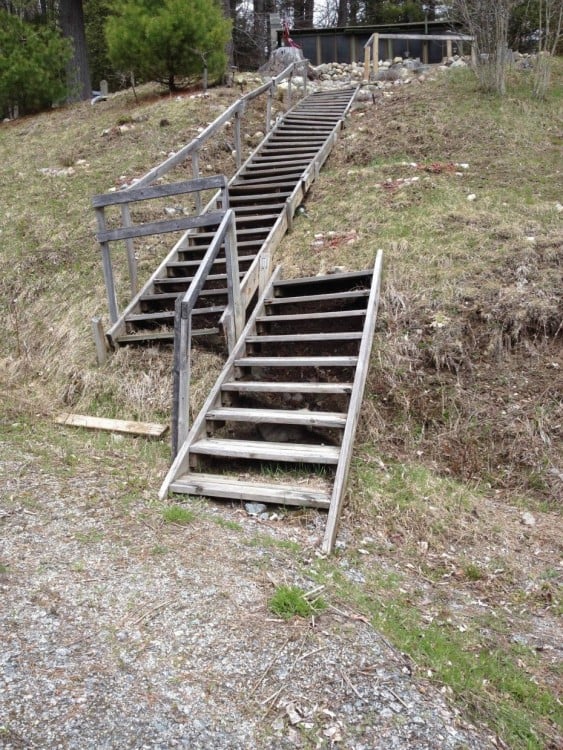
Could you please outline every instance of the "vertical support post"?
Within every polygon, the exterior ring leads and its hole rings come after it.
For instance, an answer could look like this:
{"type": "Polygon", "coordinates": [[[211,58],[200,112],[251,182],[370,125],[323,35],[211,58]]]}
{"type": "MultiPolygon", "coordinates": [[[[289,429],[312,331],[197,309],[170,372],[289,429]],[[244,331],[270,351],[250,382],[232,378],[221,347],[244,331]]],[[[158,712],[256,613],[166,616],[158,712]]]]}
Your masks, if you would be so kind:
{"type": "Polygon", "coordinates": [[[293,67],[291,72],[289,75],[288,79],[287,98],[287,108],[290,109],[292,104],[292,85],[293,71],[295,68],[295,64],[293,64],[293,67]]]}
{"type": "Polygon", "coordinates": [[[307,93],[307,87],[308,65],[308,60],[304,58],[302,65],[303,70],[302,74],[303,86],[303,98],[306,97],[307,93]]]}
{"type": "Polygon", "coordinates": [[[98,365],[102,366],[107,360],[107,348],[106,341],[103,329],[102,321],[100,317],[94,317],[91,321],[92,332],[95,340],[96,352],[98,365]]]}
{"type": "Polygon", "coordinates": [[[263,293],[270,278],[270,272],[271,256],[269,251],[265,251],[260,256],[258,274],[258,292],[260,296],[263,293]]]}
{"type": "MultiPolygon", "coordinates": [[[[199,150],[194,150],[191,155],[192,161],[192,173],[194,180],[198,180],[200,175],[199,162],[199,150]]],[[[195,201],[196,209],[198,216],[201,212],[202,206],[201,195],[201,191],[197,190],[195,194],[195,201]]]]}
{"type": "MultiPolygon", "coordinates": [[[[111,324],[117,322],[119,316],[117,300],[112,268],[110,247],[108,242],[101,242],[100,245],[102,253],[102,265],[108,301],[108,306],[111,324]]],[[[106,228],[105,216],[103,207],[95,209],[98,229],[100,233],[105,232],[106,228]]]]}
{"type": "Polygon", "coordinates": [[[371,51],[369,43],[364,47],[364,79],[368,81],[370,80],[370,61],[371,51]]]}
{"type": "Polygon", "coordinates": [[[356,37],[352,36],[350,40],[350,63],[356,62],[356,56],[357,52],[356,47],[356,37]]]}
{"type": "Polygon", "coordinates": [[[387,56],[390,61],[394,60],[393,59],[393,40],[388,38],[387,43],[387,56]]]}
{"type": "MultiPolygon", "coordinates": [[[[138,287],[137,276],[137,263],[135,255],[134,243],[132,238],[127,238],[125,241],[127,254],[128,271],[129,273],[131,294],[132,298],[136,295],[138,287]]],[[[122,204],[121,209],[122,223],[124,227],[132,227],[132,222],[129,204],[122,204]]]]}
{"type": "Polygon", "coordinates": [[[175,307],[174,338],[174,382],[172,428],[172,454],[174,458],[186,439],[189,429],[189,399],[190,377],[191,323],[191,314],[182,303],[182,297],[178,297],[175,307]]]}
{"type": "Polygon", "coordinates": [[[271,84],[268,90],[266,106],[266,114],[265,133],[268,133],[271,129],[272,106],[274,86],[275,85],[271,84]]]}
{"type": "Polygon", "coordinates": [[[429,58],[429,43],[427,39],[422,40],[422,61],[425,65],[428,64],[429,58]]]}
{"type": "Polygon", "coordinates": [[[478,61],[477,46],[474,40],[471,44],[471,61],[474,68],[478,67],[477,66],[478,61]]]}
{"type": "Polygon", "coordinates": [[[319,34],[317,32],[316,39],[316,64],[317,66],[321,65],[322,61],[322,56],[321,39],[319,34]]]}
{"type": "Polygon", "coordinates": [[[287,229],[288,233],[291,233],[293,229],[293,214],[291,204],[287,199],[285,205],[285,210],[287,225],[287,229]]]}
{"type": "Polygon", "coordinates": [[[227,278],[228,306],[231,311],[230,324],[227,331],[227,341],[229,353],[232,351],[242,332],[244,325],[244,312],[241,295],[239,270],[234,213],[230,210],[229,224],[224,240],[227,278]]]}
{"type": "Polygon", "coordinates": [[[448,59],[452,57],[452,40],[447,38],[446,43],[446,55],[448,59]]]}
{"type": "Polygon", "coordinates": [[[236,162],[237,170],[240,169],[242,163],[241,150],[241,119],[240,110],[235,111],[235,121],[234,125],[235,129],[235,142],[236,162]]]}
{"type": "Polygon", "coordinates": [[[374,32],[372,39],[372,68],[375,76],[377,75],[379,68],[379,34],[374,32]]]}

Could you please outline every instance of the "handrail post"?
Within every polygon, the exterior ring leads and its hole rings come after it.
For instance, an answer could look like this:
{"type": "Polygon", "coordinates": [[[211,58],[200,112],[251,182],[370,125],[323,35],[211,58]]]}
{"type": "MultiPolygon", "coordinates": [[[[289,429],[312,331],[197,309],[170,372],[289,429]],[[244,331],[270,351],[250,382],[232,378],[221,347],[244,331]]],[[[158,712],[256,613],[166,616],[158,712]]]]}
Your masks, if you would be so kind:
{"type": "MultiPolygon", "coordinates": [[[[108,306],[111,324],[117,322],[119,315],[113,272],[110,247],[108,242],[102,242],[100,245],[102,253],[102,265],[108,301],[108,306]]],[[[105,216],[103,207],[95,209],[98,231],[101,233],[106,231],[106,227],[105,216]]]]}
{"type": "Polygon", "coordinates": [[[172,453],[175,458],[189,431],[189,402],[191,335],[191,312],[180,297],[176,300],[175,311],[174,336],[174,392],[172,423],[172,453]]]}
{"type": "Polygon", "coordinates": [[[288,78],[287,99],[287,108],[289,109],[291,108],[292,100],[292,85],[293,71],[293,67],[292,70],[288,78]]]}
{"type": "MultiPolygon", "coordinates": [[[[199,179],[200,174],[199,163],[199,150],[195,149],[191,155],[192,161],[192,174],[194,179],[199,179]]],[[[201,191],[197,190],[195,194],[195,200],[196,210],[199,216],[201,212],[202,206],[201,195],[201,191]]]]}
{"type": "Polygon", "coordinates": [[[271,121],[272,105],[274,85],[273,82],[268,91],[266,106],[266,112],[265,133],[268,133],[271,129],[271,121]]]}
{"type": "Polygon", "coordinates": [[[371,51],[369,41],[364,48],[364,79],[369,82],[370,78],[370,61],[371,51]]]}
{"type": "Polygon", "coordinates": [[[236,162],[237,170],[240,169],[242,163],[241,150],[241,118],[240,111],[238,108],[234,115],[235,121],[235,142],[236,162]]]}
{"type": "Polygon", "coordinates": [[[374,33],[372,36],[372,68],[375,76],[377,76],[378,71],[379,67],[379,33],[374,33]]]}
{"type": "Polygon", "coordinates": [[[235,220],[234,213],[231,209],[227,229],[224,240],[226,265],[228,298],[228,306],[231,311],[231,323],[228,327],[227,334],[227,341],[229,353],[232,351],[242,332],[244,325],[244,314],[241,296],[239,268],[237,248],[235,220]]]}
{"type": "MultiPolygon", "coordinates": [[[[132,238],[129,238],[125,241],[127,253],[128,272],[129,272],[131,295],[134,296],[137,292],[138,285],[137,278],[137,265],[133,240],[132,238]]],[[[122,225],[125,227],[132,227],[132,222],[129,204],[123,204],[121,207],[122,225]]]]}

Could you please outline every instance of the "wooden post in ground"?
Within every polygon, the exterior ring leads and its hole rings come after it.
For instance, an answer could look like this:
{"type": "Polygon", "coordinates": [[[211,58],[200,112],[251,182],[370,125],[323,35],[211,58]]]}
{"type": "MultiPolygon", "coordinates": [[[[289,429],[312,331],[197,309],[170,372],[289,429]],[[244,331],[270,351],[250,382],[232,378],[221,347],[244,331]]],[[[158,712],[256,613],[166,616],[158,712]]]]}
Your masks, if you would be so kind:
{"type": "Polygon", "coordinates": [[[104,364],[107,360],[107,345],[101,318],[98,316],[91,319],[92,332],[94,337],[96,349],[97,361],[100,366],[104,364]]]}
{"type": "Polygon", "coordinates": [[[372,66],[375,77],[377,75],[379,67],[379,33],[374,33],[372,39],[372,66]]]}
{"type": "Polygon", "coordinates": [[[446,42],[446,55],[449,60],[452,56],[452,41],[453,40],[449,39],[446,42]]]}
{"type": "Polygon", "coordinates": [[[364,49],[364,79],[368,81],[370,80],[370,60],[371,52],[369,44],[367,44],[364,49]]]}
{"type": "MultiPolygon", "coordinates": [[[[119,314],[111,260],[111,254],[109,242],[103,240],[100,244],[102,255],[102,265],[108,301],[108,305],[111,323],[117,322],[119,314]]],[[[106,227],[105,216],[103,207],[95,209],[98,229],[99,233],[106,233],[106,227]]]]}
{"type": "Polygon", "coordinates": [[[229,353],[232,351],[242,332],[244,325],[244,310],[241,297],[239,267],[237,249],[235,221],[233,212],[231,210],[231,220],[224,241],[227,279],[228,305],[231,309],[232,315],[232,325],[227,332],[227,341],[229,353]]]}
{"type": "Polygon", "coordinates": [[[186,311],[180,296],[176,302],[175,310],[174,339],[175,343],[174,350],[174,387],[172,425],[172,455],[175,457],[184,442],[189,430],[189,402],[191,331],[191,314],[186,311]]]}
{"type": "Polygon", "coordinates": [[[274,89],[274,85],[273,82],[268,91],[266,106],[266,114],[265,133],[268,133],[271,129],[272,105],[274,89]]]}

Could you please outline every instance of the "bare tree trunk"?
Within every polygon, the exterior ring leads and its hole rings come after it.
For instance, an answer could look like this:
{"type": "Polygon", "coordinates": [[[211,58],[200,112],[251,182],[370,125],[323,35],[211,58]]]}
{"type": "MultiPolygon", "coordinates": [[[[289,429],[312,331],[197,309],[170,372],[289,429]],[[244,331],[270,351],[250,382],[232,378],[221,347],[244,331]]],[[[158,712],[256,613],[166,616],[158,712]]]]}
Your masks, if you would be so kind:
{"type": "Polygon", "coordinates": [[[475,69],[482,91],[503,95],[506,90],[506,75],[509,62],[508,49],[508,27],[510,12],[518,0],[455,0],[452,4],[453,12],[474,38],[474,44],[477,55],[475,69]]]}
{"type": "Polygon", "coordinates": [[[74,49],[72,58],[67,68],[67,81],[70,93],[67,101],[78,101],[87,99],[91,97],[91,86],[85,36],[82,0],[59,0],[59,20],[63,34],[72,39],[74,49]]]}
{"type": "Polygon", "coordinates": [[[534,96],[539,99],[545,99],[551,80],[552,65],[553,57],[556,53],[561,38],[563,25],[563,2],[559,0],[539,0],[539,48],[535,66],[533,90],[534,96]]]}

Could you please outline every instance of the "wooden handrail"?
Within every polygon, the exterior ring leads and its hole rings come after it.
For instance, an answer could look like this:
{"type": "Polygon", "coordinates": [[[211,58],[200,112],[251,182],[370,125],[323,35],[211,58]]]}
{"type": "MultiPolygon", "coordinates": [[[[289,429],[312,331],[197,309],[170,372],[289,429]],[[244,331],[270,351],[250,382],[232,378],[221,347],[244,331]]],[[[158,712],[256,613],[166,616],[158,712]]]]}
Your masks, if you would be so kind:
{"type": "Polygon", "coordinates": [[[191,317],[198,297],[204,285],[221,248],[224,242],[226,260],[228,295],[227,311],[229,323],[227,327],[227,337],[229,344],[229,350],[232,350],[242,331],[244,323],[244,313],[241,301],[239,269],[236,242],[235,219],[234,211],[230,209],[225,212],[222,220],[208,249],[187,291],[176,299],[174,331],[174,367],[172,433],[172,453],[174,458],[189,432],[189,398],[191,362],[191,317]]]}
{"type": "Polygon", "coordinates": [[[136,264],[134,256],[133,238],[169,232],[183,231],[219,223],[224,213],[213,212],[194,217],[186,217],[136,225],[132,222],[129,210],[130,204],[151,199],[155,199],[219,188],[222,211],[229,209],[228,180],[223,174],[159,186],[136,187],[129,190],[97,195],[91,199],[96,213],[98,231],[96,236],[102,251],[102,261],[111,323],[115,324],[119,318],[119,312],[109,242],[125,240],[126,244],[132,296],[136,294],[136,264]],[[121,206],[123,227],[108,230],[106,223],[105,209],[111,206],[121,206]]]}

